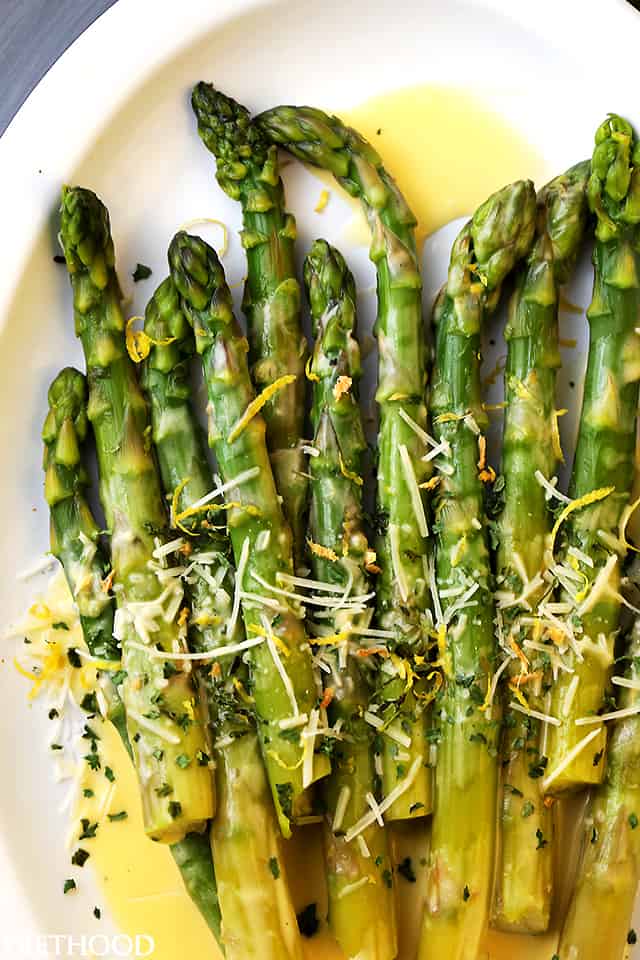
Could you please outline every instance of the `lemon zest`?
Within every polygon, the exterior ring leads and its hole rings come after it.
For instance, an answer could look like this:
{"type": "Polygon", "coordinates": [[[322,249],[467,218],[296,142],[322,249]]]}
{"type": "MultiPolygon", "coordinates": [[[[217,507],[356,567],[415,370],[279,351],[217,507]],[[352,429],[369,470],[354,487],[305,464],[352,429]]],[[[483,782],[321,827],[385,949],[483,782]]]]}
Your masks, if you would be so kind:
{"type": "Polygon", "coordinates": [[[283,769],[291,772],[297,770],[303,763],[304,756],[301,756],[300,760],[294,765],[290,765],[283,761],[277,752],[271,748],[266,751],[267,756],[273,758],[278,765],[283,769]]]}
{"type": "Polygon", "coordinates": [[[313,541],[309,538],[307,538],[307,543],[312,553],[321,558],[329,560],[332,562],[337,562],[339,558],[331,548],[324,546],[313,541]]]}
{"type": "Polygon", "coordinates": [[[188,221],[181,225],[180,231],[187,231],[193,227],[202,224],[213,224],[218,226],[222,229],[223,239],[222,246],[217,252],[218,258],[223,259],[228,251],[228,240],[229,232],[226,224],[219,219],[206,217],[200,217],[188,221]]]}
{"type": "Polygon", "coordinates": [[[312,367],[313,357],[309,356],[306,362],[305,367],[305,373],[306,377],[309,381],[316,382],[320,382],[320,377],[312,371],[312,367]]]}
{"type": "Polygon", "coordinates": [[[554,547],[557,534],[560,527],[570,514],[577,510],[603,500],[615,490],[615,486],[609,486],[595,489],[579,498],[572,501],[565,507],[557,518],[554,524],[551,532],[550,551],[553,554],[554,547]]]}
{"type": "Polygon", "coordinates": [[[563,416],[568,412],[567,409],[552,410],[551,421],[551,433],[552,447],[555,458],[561,463],[565,463],[564,456],[561,445],[558,423],[558,419],[563,416]]]}
{"type": "Polygon", "coordinates": [[[341,453],[338,454],[339,460],[340,470],[342,475],[353,482],[358,486],[363,486],[363,478],[357,474],[349,470],[343,460],[341,453]]]}
{"type": "Polygon", "coordinates": [[[125,333],[125,339],[127,351],[130,358],[134,363],[138,364],[147,358],[150,352],[151,346],[166,346],[176,341],[175,337],[162,338],[157,340],[153,338],[143,330],[133,330],[133,323],[138,320],[145,320],[140,316],[132,316],[127,321],[125,333]]]}
{"type": "Polygon", "coordinates": [[[620,540],[625,547],[635,552],[640,552],[640,548],[633,545],[626,537],[626,530],[630,519],[640,504],[640,496],[635,501],[627,505],[622,512],[620,519],[618,535],[620,540]]]}
{"type": "Polygon", "coordinates": [[[245,411],[240,418],[232,428],[227,439],[227,443],[233,443],[240,435],[250,422],[267,402],[279,391],[292,383],[296,380],[296,376],[292,374],[287,374],[276,379],[273,383],[269,385],[249,403],[245,411]]]}
{"type": "Polygon", "coordinates": [[[329,201],[330,195],[328,190],[324,189],[321,192],[318,202],[314,208],[314,212],[319,213],[323,212],[327,206],[329,201]]]}

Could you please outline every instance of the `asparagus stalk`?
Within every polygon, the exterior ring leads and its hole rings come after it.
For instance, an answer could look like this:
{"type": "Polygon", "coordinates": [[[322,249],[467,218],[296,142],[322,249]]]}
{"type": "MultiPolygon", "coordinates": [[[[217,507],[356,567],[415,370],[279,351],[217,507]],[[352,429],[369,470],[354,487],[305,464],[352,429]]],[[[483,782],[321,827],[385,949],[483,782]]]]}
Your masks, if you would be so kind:
{"type": "Polygon", "coordinates": [[[194,328],[197,352],[201,355],[209,397],[209,439],[229,495],[228,525],[238,570],[236,597],[241,599],[248,641],[256,642],[251,651],[251,684],[263,753],[282,832],[290,836],[290,822],[311,783],[329,773],[330,765],[326,755],[315,752],[317,721],[317,682],[303,625],[303,610],[292,586],[293,562],[290,532],[280,506],[267,453],[264,422],[258,409],[278,386],[277,381],[255,398],[246,360],[247,344],[232,313],[231,297],[216,253],[200,239],[179,232],[170,244],[169,257],[172,279],[177,287],[185,314],[194,328]],[[306,735],[297,739],[281,735],[293,720],[306,735]]]}
{"type": "Polygon", "coordinates": [[[279,174],[277,150],[251,120],[247,109],[203,81],[194,86],[192,101],[201,140],[217,159],[217,182],[229,196],[241,202],[244,228],[240,236],[247,255],[247,278],[244,289],[243,310],[247,318],[252,378],[258,392],[285,374],[295,376],[295,380],[275,396],[264,412],[271,463],[277,488],[283,499],[284,514],[292,529],[295,567],[299,569],[304,559],[307,486],[307,464],[301,447],[305,423],[305,363],[308,350],[300,320],[300,291],[295,269],[294,250],[296,226],[294,217],[285,211],[284,188],[279,174]]]}
{"type": "MultiPolygon", "coordinates": [[[[542,602],[550,595],[547,546],[552,520],[540,476],[550,482],[556,472],[560,453],[556,430],[555,389],[560,357],[558,343],[558,287],[568,279],[583,238],[587,217],[586,188],[590,170],[590,162],[580,163],[549,183],[539,194],[536,236],[533,247],[518,275],[505,334],[508,347],[505,386],[506,403],[503,448],[504,503],[498,524],[497,581],[500,597],[497,604],[505,650],[511,659],[504,693],[506,702],[515,702],[515,695],[525,698],[530,708],[545,713],[548,678],[544,651],[527,647],[541,632],[529,624],[532,616],[542,615],[542,602]]],[[[540,721],[507,707],[503,732],[501,790],[501,826],[492,923],[503,930],[536,933],[545,932],[549,926],[553,877],[552,812],[540,791],[540,778],[532,778],[528,772],[540,751],[540,721]]]]}
{"type": "MultiPolygon", "coordinates": [[[[98,538],[99,530],[85,496],[88,478],[81,459],[81,449],[87,433],[86,384],[84,377],[72,368],[65,368],[54,380],[49,391],[49,411],[43,428],[45,480],[45,496],[50,509],[51,523],[51,551],[60,561],[77,604],[85,640],[92,655],[108,662],[120,661],[121,652],[113,637],[114,598],[102,586],[110,564],[98,538]]],[[[187,891],[216,938],[220,942],[220,914],[210,848],[206,835],[189,834],[170,848],[180,870],[187,891]]],[[[108,674],[102,679],[102,688],[108,704],[108,717],[116,727],[127,750],[131,753],[122,701],[108,674]]]]}
{"type": "Polygon", "coordinates": [[[520,181],[491,196],[459,233],[452,250],[448,279],[433,313],[437,331],[435,369],[431,406],[436,437],[442,451],[435,463],[441,479],[435,497],[435,519],[437,535],[436,593],[450,597],[438,618],[444,678],[443,691],[437,704],[442,718],[436,772],[436,807],[433,821],[427,896],[419,950],[419,960],[475,960],[488,917],[493,870],[496,815],[498,720],[482,709],[495,661],[494,608],[486,522],[483,504],[483,481],[488,474],[484,461],[486,415],[482,407],[480,381],[480,331],[484,318],[497,302],[502,282],[517,262],[527,253],[534,235],[536,200],[531,181],[520,181]]]}
{"type": "Polygon", "coordinates": [[[622,958],[625,954],[640,877],[640,716],[640,617],[635,622],[630,632],[626,652],[627,668],[621,681],[632,685],[619,687],[618,707],[630,713],[616,722],[609,745],[607,767],[603,783],[593,791],[585,824],[582,858],[569,910],[563,926],[558,953],[561,960],[600,960],[604,957],[622,958]]]}
{"type": "Polygon", "coordinates": [[[184,645],[177,619],[183,592],[179,578],[163,579],[153,552],[166,537],[168,529],[156,466],[146,440],[147,408],[126,350],[120,291],[114,267],[114,254],[107,211],[94,194],[81,188],[62,189],[61,236],[73,289],[76,332],[81,340],[87,365],[89,385],[88,416],[95,434],[100,472],[100,492],[111,539],[114,590],[118,609],[115,632],[122,644],[122,664],[126,674],[122,687],[128,733],[140,784],[145,828],[150,837],[170,844],[179,841],[190,831],[201,831],[215,810],[210,771],[194,762],[185,767],[179,760],[206,751],[206,740],[190,675],[182,668],[168,670],[164,654],[172,655],[184,645]]]}
{"type": "MultiPolygon", "coordinates": [[[[423,760],[409,789],[404,790],[387,812],[387,819],[406,819],[431,812],[431,772],[427,765],[426,714],[406,682],[407,670],[413,666],[414,656],[426,657],[432,624],[427,571],[429,544],[423,491],[420,486],[427,478],[429,466],[422,459],[427,414],[425,402],[425,345],[421,301],[421,284],[414,237],[415,217],[374,149],[357,132],[344,126],[339,119],[312,108],[279,106],[262,114],[257,121],[268,137],[301,159],[332,172],[348,193],[362,201],[372,232],[370,256],[376,267],[378,290],[377,332],[379,351],[377,400],[380,414],[377,498],[377,525],[380,531],[375,544],[381,571],[377,585],[377,625],[393,635],[389,642],[396,656],[386,663],[379,692],[389,703],[389,712],[398,715],[398,725],[407,731],[411,764],[418,756],[423,760]]],[[[398,763],[388,742],[384,742],[383,787],[387,795],[403,782],[408,767],[398,763]]]]}
{"type": "MultiPolygon", "coordinates": [[[[230,654],[205,663],[198,671],[202,694],[207,706],[216,767],[217,813],[210,830],[222,919],[222,934],[228,960],[301,960],[300,941],[280,848],[280,832],[261,755],[248,688],[248,670],[241,656],[230,654]]],[[[215,482],[206,455],[206,440],[191,403],[189,364],[196,351],[193,332],[181,309],[174,284],[169,277],[159,285],[145,311],[145,328],[151,347],[144,369],[144,385],[149,398],[154,441],[164,488],[182,529],[188,531],[181,551],[186,554],[192,571],[187,580],[192,609],[189,633],[190,645],[198,654],[240,644],[246,639],[241,619],[233,620],[234,572],[229,559],[230,543],[216,522],[216,514],[205,504],[201,511],[192,507],[209,493],[215,482]]]]}
{"type": "MultiPolygon", "coordinates": [[[[366,632],[371,622],[374,607],[363,605],[357,613],[340,608],[340,598],[334,594],[335,610],[332,616],[316,624],[322,659],[332,668],[325,678],[325,696],[330,724],[339,724],[342,738],[335,743],[332,774],[325,780],[326,817],[324,830],[329,902],[328,919],[330,928],[347,957],[362,960],[393,960],[397,952],[396,924],[386,830],[375,821],[347,843],[346,836],[370,809],[366,796],[374,796],[378,784],[373,755],[373,727],[363,719],[374,695],[375,669],[370,652],[377,641],[351,632],[355,628],[366,632]]],[[[366,569],[371,554],[363,524],[361,474],[366,445],[358,400],[358,383],[361,373],[359,347],[355,335],[356,297],[354,280],[340,253],[320,239],[314,243],[304,263],[304,278],[311,308],[315,345],[310,373],[313,384],[312,421],[316,454],[309,459],[312,479],[310,538],[323,549],[312,553],[312,572],[320,584],[365,596],[371,584],[366,569]]]]}
{"type": "Polygon", "coordinates": [[[639,148],[630,124],[613,114],[598,128],[588,189],[589,205],[597,220],[594,253],[594,294],[587,312],[590,326],[590,342],[581,418],[570,488],[572,501],[556,521],[556,526],[564,519],[561,555],[556,571],[571,609],[562,626],[567,652],[567,663],[575,673],[563,672],[554,685],[550,712],[562,722],[550,730],[547,767],[543,788],[553,795],[601,782],[605,768],[606,729],[603,725],[598,736],[586,739],[598,726],[594,716],[602,709],[609,682],[620,612],[620,567],[626,548],[619,536],[620,517],[629,497],[632,480],[640,372],[638,322],[640,307],[639,257],[640,187],[639,148]]]}

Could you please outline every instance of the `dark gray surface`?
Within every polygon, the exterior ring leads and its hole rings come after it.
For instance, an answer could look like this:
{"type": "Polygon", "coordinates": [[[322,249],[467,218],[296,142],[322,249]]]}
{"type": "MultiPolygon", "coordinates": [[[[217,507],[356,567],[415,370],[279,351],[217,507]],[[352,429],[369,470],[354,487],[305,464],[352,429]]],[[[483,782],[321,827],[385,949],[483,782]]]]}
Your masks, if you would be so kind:
{"type": "Polygon", "coordinates": [[[72,42],[116,0],[0,0],[0,134],[5,130],[12,118],[29,94],[49,68],[72,42]]]}

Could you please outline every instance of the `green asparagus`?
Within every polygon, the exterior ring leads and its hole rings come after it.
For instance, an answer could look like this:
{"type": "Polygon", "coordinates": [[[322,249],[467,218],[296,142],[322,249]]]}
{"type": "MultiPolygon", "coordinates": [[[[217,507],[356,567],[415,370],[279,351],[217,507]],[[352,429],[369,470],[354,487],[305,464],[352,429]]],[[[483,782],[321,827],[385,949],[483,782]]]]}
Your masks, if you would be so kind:
{"type": "Polygon", "coordinates": [[[308,350],[300,321],[300,291],[295,269],[294,250],[296,226],[294,217],[285,211],[284,188],[279,174],[277,148],[268,142],[245,108],[207,83],[196,84],[192,94],[192,106],[197,118],[200,138],[217,159],[217,180],[223,190],[242,205],[244,227],[241,236],[247,257],[247,278],[244,289],[243,310],[247,318],[252,380],[259,391],[283,375],[293,375],[297,379],[278,394],[264,411],[271,462],[277,488],[283,499],[284,514],[292,529],[295,566],[300,567],[304,558],[307,485],[307,464],[302,448],[305,416],[305,362],[308,350]]]}
{"type": "MultiPolygon", "coordinates": [[[[640,617],[631,628],[626,651],[627,670],[620,679],[618,707],[623,711],[614,728],[608,749],[608,763],[603,783],[593,791],[585,823],[582,857],[568,913],[563,926],[558,953],[561,960],[601,960],[605,957],[623,958],[627,946],[640,876],[640,617]]],[[[637,566],[633,577],[637,581],[640,572],[637,566]]]]}
{"type": "Polygon", "coordinates": [[[441,642],[440,658],[444,674],[443,691],[437,704],[441,721],[436,772],[436,806],[433,820],[427,896],[419,952],[419,960],[475,960],[488,917],[494,860],[499,721],[483,709],[495,662],[494,609],[487,526],[483,503],[483,481],[491,478],[485,459],[486,414],[482,405],[480,382],[480,332],[484,318],[496,305],[504,278],[530,248],[535,228],[536,198],[531,181],[520,181],[491,196],[459,233],[452,250],[448,279],[435,306],[436,354],[431,406],[439,453],[435,463],[440,479],[435,498],[436,572],[434,595],[441,642]]]}
{"type": "Polygon", "coordinates": [[[545,932],[549,925],[553,879],[552,810],[544,803],[539,780],[528,775],[541,743],[539,719],[523,713],[514,695],[521,697],[534,712],[545,713],[549,676],[545,665],[554,648],[542,646],[531,617],[544,616],[544,601],[551,599],[546,550],[553,518],[546,502],[547,490],[540,480],[550,482],[555,475],[561,453],[557,440],[557,412],[555,408],[556,371],[560,364],[558,336],[558,286],[568,279],[583,239],[587,218],[586,188],[591,164],[585,161],[549,183],[539,194],[535,244],[518,275],[505,334],[508,347],[505,381],[506,407],[503,446],[504,501],[498,524],[497,603],[505,652],[510,661],[504,699],[516,706],[506,710],[502,745],[501,828],[495,890],[493,924],[505,930],[535,933],[545,932]],[[541,835],[545,838],[544,846],[535,840],[541,835]]]}
{"type": "MultiPolygon", "coordinates": [[[[301,950],[295,914],[287,884],[280,848],[281,838],[260,750],[248,687],[248,671],[241,657],[233,653],[207,661],[198,669],[199,683],[208,711],[216,768],[217,812],[210,831],[222,918],[222,934],[228,960],[301,960],[301,950]],[[271,876],[269,864],[276,857],[282,873],[278,879],[271,876]]],[[[188,366],[195,353],[194,334],[181,309],[174,283],[168,278],[160,284],[146,308],[144,329],[149,339],[150,352],[143,369],[143,381],[150,403],[153,434],[164,490],[173,503],[173,513],[186,535],[178,549],[189,559],[187,581],[192,610],[189,632],[190,647],[200,656],[223,647],[238,647],[245,639],[241,618],[233,618],[234,574],[229,558],[230,545],[209,502],[194,508],[214,487],[212,472],[206,456],[206,439],[192,408],[188,366]]]]}
{"type": "Polygon", "coordinates": [[[380,690],[392,713],[398,714],[397,722],[410,738],[410,766],[396,763],[394,745],[384,742],[383,785],[386,796],[404,783],[406,787],[387,811],[387,819],[405,819],[430,813],[432,803],[431,772],[427,765],[426,718],[422,702],[406,684],[415,656],[427,656],[431,623],[428,581],[428,532],[423,489],[430,468],[423,458],[427,414],[425,402],[425,344],[421,303],[421,284],[414,237],[415,217],[373,147],[338,119],[313,108],[280,106],[261,114],[257,121],[268,137],[301,159],[332,172],[350,195],[361,199],[373,234],[370,256],[377,269],[378,311],[376,328],[379,350],[377,399],[380,413],[377,482],[377,524],[380,531],[376,544],[380,572],[377,585],[377,625],[388,633],[395,656],[387,661],[380,690]],[[405,783],[405,774],[417,758],[422,758],[411,783],[405,783]]]}
{"type": "Polygon", "coordinates": [[[241,600],[248,644],[251,641],[251,687],[265,762],[282,832],[289,837],[292,818],[298,814],[299,799],[307,797],[306,788],[330,771],[329,758],[315,748],[318,713],[316,705],[318,679],[314,672],[310,648],[304,632],[301,600],[292,588],[293,560],[290,532],[280,506],[265,444],[265,423],[258,410],[282,383],[277,380],[255,397],[247,365],[247,344],[233,315],[231,298],[216,254],[203,240],[178,232],[169,249],[170,274],[180,294],[183,309],[195,332],[197,352],[201,355],[209,397],[209,439],[229,495],[227,519],[238,571],[235,599],[241,600]],[[291,723],[307,736],[282,736],[291,723]]]}
{"type": "Polygon", "coordinates": [[[397,952],[396,925],[386,829],[374,821],[363,827],[361,819],[372,812],[367,799],[375,795],[377,778],[373,753],[374,728],[366,720],[375,685],[374,651],[378,642],[374,636],[367,637],[374,609],[365,603],[356,612],[342,607],[336,588],[344,595],[367,596],[371,584],[366,569],[371,552],[363,526],[361,475],[366,444],[358,401],[358,382],[361,374],[359,349],[355,334],[355,283],[340,253],[321,240],[314,243],[304,265],[304,279],[311,307],[315,344],[310,374],[313,385],[312,425],[314,454],[310,460],[312,491],[310,521],[310,540],[324,549],[312,554],[312,571],[318,582],[317,590],[333,593],[334,604],[329,618],[315,622],[322,662],[332,670],[324,686],[331,726],[341,725],[333,753],[333,771],[324,783],[327,814],[324,829],[326,862],[328,871],[329,927],[348,958],[363,960],[393,960],[397,952]],[[358,834],[347,841],[349,830],[358,834]]]}
{"type": "Polygon", "coordinates": [[[183,667],[174,668],[170,658],[184,645],[178,620],[183,594],[180,578],[163,576],[154,553],[169,534],[156,465],[147,441],[147,408],[126,350],[120,290],[114,267],[114,253],[107,210],[91,191],[65,187],[62,192],[61,237],[73,289],[76,332],[82,343],[88,370],[89,392],[88,416],[95,434],[100,472],[100,492],[111,540],[114,591],[117,607],[114,633],[122,643],[122,665],[126,675],[122,687],[128,733],[141,790],[145,829],[151,838],[174,844],[192,830],[201,831],[214,812],[212,782],[208,769],[197,764],[181,765],[177,758],[206,752],[205,733],[190,676],[183,667]]]}
{"type": "Polygon", "coordinates": [[[613,114],[598,128],[588,189],[589,205],[597,220],[594,254],[594,294],[587,312],[590,326],[590,343],[580,423],[570,489],[572,500],[558,517],[553,532],[560,532],[561,552],[554,568],[570,610],[558,627],[567,650],[566,661],[573,673],[563,672],[554,685],[550,711],[561,723],[549,730],[548,759],[543,786],[546,793],[558,794],[601,782],[605,769],[606,729],[595,716],[605,705],[620,614],[620,566],[626,551],[619,529],[622,512],[628,500],[632,478],[640,370],[640,338],[637,331],[640,302],[639,260],[640,226],[640,148],[629,123],[613,114]]]}
{"type": "MultiPolygon", "coordinates": [[[[43,429],[45,448],[45,496],[51,512],[51,551],[60,561],[79,610],[83,632],[90,654],[107,662],[120,661],[120,650],[113,638],[113,597],[103,588],[109,564],[98,538],[98,528],[85,496],[88,479],[81,460],[81,448],[87,432],[85,377],[72,368],[66,368],[56,378],[49,389],[49,411],[43,429]]],[[[186,889],[214,935],[220,941],[220,914],[210,848],[206,835],[189,834],[170,848],[180,870],[186,889]]],[[[116,727],[127,750],[131,753],[122,703],[116,686],[106,681],[102,687],[108,706],[107,716],[116,727]]]]}

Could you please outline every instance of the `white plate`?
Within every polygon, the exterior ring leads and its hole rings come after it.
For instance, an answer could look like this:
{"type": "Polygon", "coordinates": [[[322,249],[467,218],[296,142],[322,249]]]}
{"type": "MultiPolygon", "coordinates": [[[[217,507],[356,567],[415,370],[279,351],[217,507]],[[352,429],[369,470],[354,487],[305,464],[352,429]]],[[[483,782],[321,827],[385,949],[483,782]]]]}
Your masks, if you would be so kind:
{"type": "MultiPolygon", "coordinates": [[[[265,5],[251,0],[119,0],[66,53],[35,90],[0,142],[0,208],[3,220],[0,283],[0,448],[4,455],[0,523],[4,538],[0,570],[0,605],[7,623],[21,613],[33,587],[16,583],[15,574],[48,548],[48,528],[41,487],[40,431],[48,382],[64,363],[81,363],[81,352],[73,334],[70,293],[64,269],[53,266],[59,188],[64,181],[93,187],[110,206],[120,274],[134,296],[132,311],[140,313],[152,286],[126,282],[138,259],[153,267],[155,282],[164,274],[166,244],[177,226],[196,216],[217,216],[238,228],[240,211],[215,185],[211,158],[197,140],[187,96],[194,81],[208,78],[256,111],[277,102],[315,103],[338,112],[375,94],[418,83],[450,84],[475,92],[522,133],[555,173],[590,153],[594,129],[609,109],[640,122],[636,71],[640,21],[624,0],[423,0],[303,0],[265,5]]],[[[41,711],[27,709],[21,685],[2,650],[0,712],[0,914],[3,934],[77,928],[93,895],[60,902],[59,877],[67,875],[68,855],[62,842],[65,821],[55,813],[61,796],[51,780],[41,711]]],[[[318,190],[304,191],[310,175],[297,168],[288,168],[289,204],[298,217],[301,252],[318,230],[310,215],[318,190]]],[[[428,294],[443,280],[451,231],[427,245],[425,279],[428,294]]],[[[321,224],[327,239],[336,239],[347,215],[347,207],[333,201],[321,224]]],[[[231,282],[244,273],[239,242],[235,236],[225,263],[231,282]]],[[[370,286],[373,273],[362,248],[351,255],[358,281],[370,286]]],[[[585,265],[578,282],[581,303],[587,303],[589,276],[585,265]]],[[[438,150],[438,130],[433,133],[433,149],[438,150]]]]}

